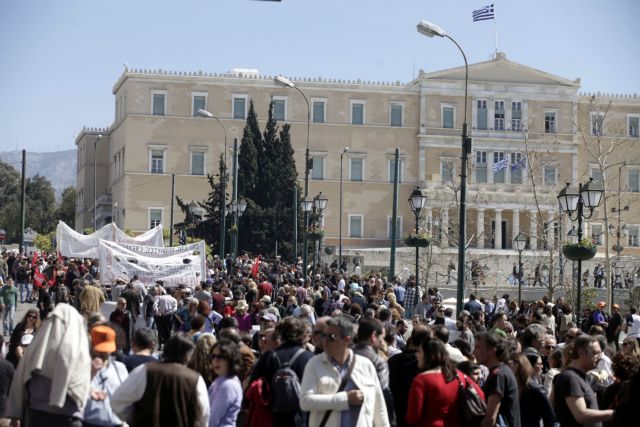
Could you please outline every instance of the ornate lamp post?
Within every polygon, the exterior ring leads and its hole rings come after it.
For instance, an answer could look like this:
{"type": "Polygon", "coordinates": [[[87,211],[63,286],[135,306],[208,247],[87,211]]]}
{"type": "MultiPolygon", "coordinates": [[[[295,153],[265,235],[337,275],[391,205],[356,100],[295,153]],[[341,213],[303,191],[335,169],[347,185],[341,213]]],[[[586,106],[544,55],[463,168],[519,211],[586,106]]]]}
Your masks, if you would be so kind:
{"type": "MultiPolygon", "coordinates": [[[[419,223],[421,211],[424,207],[426,203],[426,197],[420,187],[416,187],[409,197],[408,201],[411,209],[415,216],[415,230],[416,236],[419,232],[419,223]]],[[[415,247],[415,266],[416,288],[416,304],[420,297],[419,276],[419,247],[417,244],[415,247]]]]}
{"type": "MultiPolygon", "coordinates": [[[[314,216],[315,220],[314,225],[317,228],[319,228],[321,224],[321,219],[322,211],[327,207],[328,200],[321,192],[313,198],[313,204],[314,216]]],[[[319,262],[319,254],[321,249],[322,241],[322,235],[319,235],[318,241],[316,248],[314,259],[314,272],[319,262]]]]}
{"type": "Polygon", "coordinates": [[[232,226],[235,231],[231,237],[232,251],[232,256],[234,261],[237,256],[238,244],[238,235],[239,233],[238,220],[243,214],[247,206],[247,202],[243,197],[238,200],[234,200],[230,205],[230,211],[233,215],[233,224],[232,226]]]}
{"type": "Polygon", "coordinates": [[[521,231],[514,240],[515,247],[518,252],[518,303],[522,305],[522,298],[521,294],[522,280],[523,271],[522,262],[522,253],[525,249],[527,244],[527,238],[521,231]]]}
{"type": "MultiPolygon", "coordinates": [[[[557,197],[559,201],[562,211],[566,213],[572,221],[577,221],[578,225],[577,232],[577,240],[579,245],[583,236],[583,231],[582,226],[583,220],[591,218],[596,207],[600,205],[603,193],[603,187],[591,179],[585,184],[580,183],[578,190],[570,187],[568,182],[560,192],[557,197]],[[585,213],[585,208],[588,208],[588,214],[585,213]]],[[[582,287],[582,260],[590,259],[595,253],[589,257],[585,256],[573,256],[573,260],[578,260],[577,269],[577,296],[576,309],[578,324],[579,328],[582,321],[581,295],[582,287]]],[[[572,258],[568,252],[564,251],[565,255],[568,259],[572,258]]]]}
{"type": "Polygon", "coordinates": [[[340,197],[339,204],[339,269],[342,265],[342,225],[343,203],[343,161],[344,155],[348,152],[349,148],[348,146],[342,150],[340,157],[340,192],[339,199],[340,197]]]}
{"type": "Polygon", "coordinates": [[[307,241],[307,237],[309,225],[309,213],[313,209],[314,203],[314,199],[306,196],[301,203],[301,208],[304,213],[304,250],[303,265],[303,269],[302,274],[306,281],[307,275],[307,241]]]}
{"type": "Polygon", "coordinates": [[[428,37],[438,36],[447,38],[453,42],[462,54],[465,65],[465,85],[464,108],[464,118],[461,139],[462,144],[461,149],[460,199],[459,210],[459,233],[458,256],[458,269],[457,274],[458,278],[457,289],[457,313],[461,313],[463,306],[465,269],[466,229],[466,197],[467,185],[466,183],[468,156],[471,151],[472,139],[468,136],[467,117],[468,85],[468,65],[466,56],[461,46],[440,27],[427,21],[421,21],[417,26],[418,32],[428,37]]]}

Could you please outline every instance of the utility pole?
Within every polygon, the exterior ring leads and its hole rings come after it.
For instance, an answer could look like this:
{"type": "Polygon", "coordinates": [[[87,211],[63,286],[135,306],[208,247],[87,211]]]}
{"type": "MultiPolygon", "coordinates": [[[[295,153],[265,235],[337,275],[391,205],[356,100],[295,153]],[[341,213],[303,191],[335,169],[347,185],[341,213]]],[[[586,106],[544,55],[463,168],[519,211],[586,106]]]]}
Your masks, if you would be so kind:
{"type": "Polygon", "coordinates": [[[390,268],[389,279],[392,280],[395,276],[395,259],[396,253],[397,231],[397,213],[398,193],[399,171],[399,149],[397,146],[395,150],[394,165],[393,202],[392,211],[391,238],[390,268]]]}
{"type": "Polygon", "coordinates": [[[24,245],[25,216],[26,196],[26,187],[25,183],[26,171],[26,151],[24,148],[22,151],[22,164],[21,187],[21,198],[20,213],[21,217],[20,226],[20,234],[19,251],[21,255],[23,253],[24,245]]]}
{"type": "Polygon", "coordinates": [[[174,222],[174,210],[175,188],[175,173],[172,173],[172,188],[171,192],[170,211],[170,225],[169,242],[169,246],[172,247],[173,246],[174,222]]]}

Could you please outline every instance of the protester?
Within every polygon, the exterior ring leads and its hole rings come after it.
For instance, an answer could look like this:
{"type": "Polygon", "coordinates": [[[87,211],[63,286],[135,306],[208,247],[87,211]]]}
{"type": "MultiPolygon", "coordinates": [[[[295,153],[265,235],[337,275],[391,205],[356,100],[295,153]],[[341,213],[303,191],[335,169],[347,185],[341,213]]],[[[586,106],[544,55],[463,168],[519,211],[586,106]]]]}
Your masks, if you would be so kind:
{"type": "Polygon", "coordinates": [[[140,328],[135,331],[132,342],[133,354],[127,355],[124,361],[125,365],[129,373],[141,364],[158,361],[153,355],[156,348],[157,341],[156,336],[153,330],[147,327],[143,328],[140,328]]]}
{"type": "Polygon", "coordinates": [[[0,311],[3,315],[3,326],[4,336],[11,336],[13,332],[14,328],[15,311],[18,303],[18,294],[19,292],[14,283],[13,279],[8,279],[6,283],[0,289],[0,311]]]}
{"type": "Polygon", "coordinates": [[[238,345],[235,342],[227,340],[220,340],[213,345],[210,354],[211,365],[216,378],[210,386],[208,390],[210,402],[211,412],[209,423],[209,427],[235,427],[237,418],[240,411],[243,397],[242,386],[238,377],[238,373],[241,368],[241,359],[238,345]]]}
{"type": "Polygon", "coordinates": [[[4,340],[0,340],[0,427],[9,427],[11,421],[9,418],[5,418],[5,415],[10,386],[13,378],[15,369],[13,365],[2,357],[4,350],[4,340]]]}
{"type": "Polygon", "coordinates": [[[195,349],[187,365],[191,369],[199,373],[203,379],[208,389],[215,378],[214,372],[211,366],[211,350],[217,341],[216,337],[209,333],[201,334],[196,343],[195,349]]]}
{"type": "Polygon", "coordinates": [[[529,359],[525,354],[519,353],[513,353],[508,360],[508,365],[513,372],[517,382],[519,393],[520,419],[520,425],[523,427],[539,427],[541,424],[546,427],[552,427],[555,422],[555,415],[550,403],[545,392],[534,378],[535,373],[529,359]]]}

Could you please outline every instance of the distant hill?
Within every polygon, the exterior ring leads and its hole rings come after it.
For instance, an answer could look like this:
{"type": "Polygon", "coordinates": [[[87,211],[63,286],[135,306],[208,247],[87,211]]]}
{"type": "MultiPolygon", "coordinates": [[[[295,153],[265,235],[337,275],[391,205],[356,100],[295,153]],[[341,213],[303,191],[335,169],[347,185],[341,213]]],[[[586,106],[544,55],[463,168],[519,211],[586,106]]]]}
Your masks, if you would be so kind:
{"type": "MultiPolygon", "coordinates": [[[[58,198],[64,188],[76,185],[76,168],[77,158],[76,149],[53,152],[33,152],[27,151],[27,165],[26,172],[28,177],[39,175],[46,177],[51,182],[58,198]]],[[[0,160],[11,165],[20,173],[22,151],[9,151],[7,152],[0,152],[0,160]]]]}

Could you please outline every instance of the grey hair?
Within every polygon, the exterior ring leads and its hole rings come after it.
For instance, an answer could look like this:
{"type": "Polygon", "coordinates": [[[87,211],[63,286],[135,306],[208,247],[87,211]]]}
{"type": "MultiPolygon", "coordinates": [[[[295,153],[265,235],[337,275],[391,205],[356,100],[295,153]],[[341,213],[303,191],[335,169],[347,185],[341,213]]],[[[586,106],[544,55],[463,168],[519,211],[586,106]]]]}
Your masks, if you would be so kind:
{"type": "Polygon", "coordinates": [[[333,327],[337,327],[340,331],[341,336],[346,337],[354,337],[355,333],[354,323],[350,320],[344,316],[340,316],[333,317],[326,322],[326,326],[333,327]]]}

